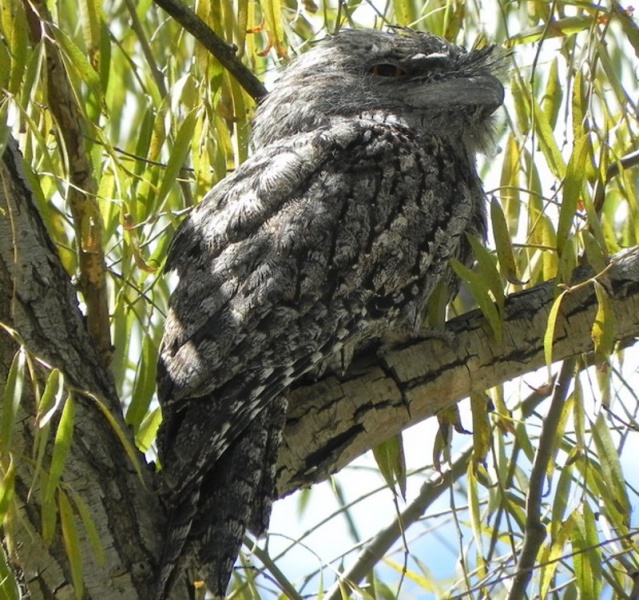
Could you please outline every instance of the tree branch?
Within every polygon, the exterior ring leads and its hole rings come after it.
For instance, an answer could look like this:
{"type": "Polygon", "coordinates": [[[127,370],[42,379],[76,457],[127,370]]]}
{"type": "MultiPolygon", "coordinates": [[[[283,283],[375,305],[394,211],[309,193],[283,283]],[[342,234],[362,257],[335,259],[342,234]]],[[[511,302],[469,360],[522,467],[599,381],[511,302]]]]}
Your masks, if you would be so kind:
{"type": "Polygon", "coordinates": [[[192,9],[179,0],[154,0],[157,5],[161,7],[197,39],[222,65],[237,81],[242,87],[254,100],[258,101],[267,94],[267,90],[255,75],[242,62],[237,56],[235,47],[227,43],[212,30],[208,26],[192,9]]]}
{"type": "Polygon", "coordinates": [[[557,453],[558,447],[556,434],[559,426],[564,405],[575,371],[577,361],[576,357],[571,357],[564,362],[558,377],[548,412],[545,418],[537,446],[531,472],[526,500],[526,520],[523,543],[516,566],[514,579],[508,595],[508,600],[516,600],[525,596],[526,589],[532,576],[539,550],[546,536],[546,531],[541,520],[542,499],[544,494],[547,468],[550,461],[557,453]]]}
{"type": "Polygon", "coordinates": [[[109,312],[106,279],[106,265],[103,243],[104,225],[96,197],[97,187],[90,158],[85,146],[86,120],[79,108],[58,47],[56,43],[47,6],[43,0],[33,0],[33,2],[24,2],[34,44],[44,40],[46,51],[48,107],[53,115],[57,124],[60,142],[63,147],[69,181],[66,200],[72,213],[79,267],[79,283],[86,305],[87,328],[96,346],[102,365],[109,365],[112,350],[111,346],[109,312]]]}
{"type": "MultiPolygon", "coordinates": [[[[556,296],[556,285],[551,281],[508,297],[506,304],[503,341],[495,341],[490,325],[479,311],[472,311],[447,323],[446,330],[455,341],[451,347],[438,338],[414,342],[378,356],[373,351],[359,358],[344,377],[329,376],[317,381],[298,385],[291,395],[289,415],[279,462],[278,493],[282,496],[326,478],[369,449],[410,426],[431,416],[475,392],[480,392],[544,366],[543,342],[550,310],[556,296]]],[[[624,340],[639,336],[639,247],[614,256],[606,281],[616,324],[615,340],[624,340]]],[[[591,331],[597,308],[597,300],[592,286],[585,285],[566,295],[562,303],[555,330],[553,359],[557,361],[592,350],[591,331]]],[[[581,269],[574,275],[582,282],[594,274],[588,269],[581,269]]]]}
{"type": "MultiPolygon", "coordinates": [[[[15,331],[29,354],[61,370],[70,384],[100,399],[123,434],[130,437],[110,373],[102,366],[77,304],[76,295],[39,214],[22,169],[22,158],[14,141],[10,138],[0,165],[0,322],[15,331]]],[[[153,488],[151,470],[136,473],[112,427],[93,399],[75,393],[74,435],[60,486],[75,505],[76,494],[87,508],[98,531],[105,559],[101,565],[77,513],[75,523],[79,538],[87,599],[118,598],[136,600],[149,598],[154,585],[153,566],[160,549],[163,514],[153,488]]],[[[11,563],[23,569],[22,578],[34,598],[72,597],[73,579],[58,527],[52,544],[42,537],[42,470],[37,474],[33,440],[44,435],[34,423],[37,404],[36,385],[41,388],[48,371],[41,369],[32,379],[26,378],[9,450],[16,477],[13,510],[4,524],[3,536],[11,541],[11,563]]],[[[0,327],[0,398],[3,393],[11,361],[19,345],[0,327]]],[[[49,443],[43,470],[49,471],[52,444],[49,443]]],[[[0,457],[4,474],[9,464],[7,453],[0,457]]]]}

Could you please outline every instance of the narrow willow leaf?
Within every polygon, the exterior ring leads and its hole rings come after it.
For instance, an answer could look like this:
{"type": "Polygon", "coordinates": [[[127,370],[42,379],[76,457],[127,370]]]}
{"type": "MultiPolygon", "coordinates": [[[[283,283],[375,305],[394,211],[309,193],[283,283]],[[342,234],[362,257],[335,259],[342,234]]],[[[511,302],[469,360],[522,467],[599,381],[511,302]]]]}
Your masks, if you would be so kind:
{"type": "Polygon", "coordinates": [[[572,513],[572,519],[574,526],[571,539],[573,551],[575,552],[574,559],[576,582],[581,598],[601,598],[602,566],[601,550],[597,546],[599,542],[594,514],[588,503],[584,502],[581,508],[572,513]]]}
{"type": "Polygon", "coordinates": [[[511,133],[508,138],[503,153],[503,160],[500,181],[500,199],[503,206],[503,210],[507,218],[509,231],[515,233],[519,225],[521,206],[519,187],[520,183],[519,179],[521,171],[521,152],[516,137],[511,133]]]}
{"type": "Polygon", "coordinates": [[[524,138],[530,132],[532,117],[530,105],[530,93],[528,90],[529,86],[525,83],[519,74],[515,73],[513,77],[513,81],[511,87],[511,92],[513,97],[515,110],[517,116],[518,126],[524,138]]]}
{"type": "Polygon", "coordinates": [[[187,115],[180,125],[162,180],[156,201],[159,205],[164,199],[175,184],[189,151],[197,116],[198,109],[193,109],[187,115]]]}
{"type": "Polygon", "coordinates": [[[151,447],[157,436],[157,432],[162,419],[161,409],[157,407],[152,411],[146,415],[139,428],[136,435],[136,443],[141,452],[146,453],[151,447]]]}
{"type": "Polygon", "coordinates": [[[475,463],[480,463],[484,461],[490,449],[492,436],[492,432],[489,418],[487,396],[484,394],[471,394],[470,398],[473,428],[473,459],[475,463]]]}
{"type": "Polygon", "coordinates": [[[0,597],[6,600],[20,600],[25,597],[21,595],[15,577],[14,573],[10,567],[10,563],[3,548],[0,548],[0,597]]]}
{"type": "Polygon", "coordinates": [[[4,5],[2,12],[2,17],[3,33],[7,36],[10,53],[12,58],[8,88],[10,94],[16,96],[20,93],[22,80],[25,74],[25,66],[27,62],[29,53],[29,29],[24,8],[22,3],[15,2],[11,2],[4,5]]]}
{"type": "Polygon", "coordinates": [[[406,490],[406,468],[402,437],[400,433],[390,438],[373,449],[373,454],[379,469],[387,484],[395,493],[397,493],[396,484],[399,489],[399,493],[405,500],[406,490]]]}
{"type": "Polygon", "coordinates": [[[540,148],[553,175],[559,179],[564,179],[566,172],[566,164],[556,142],[553,130],[548,121],[545,114],[541,109],[535,98],[531,98],[534,120],[534,125],[538,138],[540,148]]]}
{"type": "Polygon", "coordinates": [[[493,233],[495,240],[497,254],[500,266],[508,281],[513,284],[524,284],[518,278],[517,273],[516,262],[514,256],[510,232],[501,206],[493,196],[490,205],[491,222],[493,229],[493,233]]]}
{"type": "Polygon", "coordinates": [[[139,458],[139,454],[137,450],[130,441],[127,435],[118,422],[113,416],[103,402],[100,401],[97,397],[90,395],[89,397],[94,401],[120,441],[137,473],[141,482],[145,485],[145,480],[139,458]]]}
{"type": "Polygon", "coordinates": [[[133,431],[137,434],[140,426],[148,411],[151,400],[155,391],[155,386],[157,347],[151,335],[146,335],[142,342],[142,351],[136,372],[130,404],[126,414],[126,422],[133,427],[133,431]]]}
{"type": "Polygon", "coordinates": [[[70,503],[66,495],[62,489],[58,489],[58,505],[59,509],[61,526],[65,548],[70,567],[75,597],[80,600],[84,597],[84,581],[82,565],[82,557],[78,533],[72,508],[70,503]]]}
{"type": "Polygon", "coordinates": [[[470,522],[474,540],[477,548],[477,574],[480,578],[485,576],[486,572],[486,565],[483,559],[483,528],[481,515],[478,485],[473,462],[470,461],[467,470],[467,481],[468,489],[467,494],[468,498],[470,522]]]}
{"type": "Polygon", "coordinates": [[[0,523],[3,523],[13,497],[16,471],[14,464],[13,458],[10,454],[9,459],[9,466],[3,474],[0,483],[0,523]]]}
{"type": "Polygon", "coordinates": [[[554,544],[560,537],[566,521],[565,515],[571,490],[572,482],[574,475],[572,467],[564,466],[560,473],[553,501],[552,511],[551,532],[551,538],[554,544]]]}
{"type": "Polygon", "coordinates": [[[602,493],[602,499],[609,509],[611,515],[618,513],[624,521],[615,523],[619,527],[625,528],[630,524],[625,519],[629,519],[631,507],[627,492],[624,475],[621,465],[619,455],[603,411],[600,411],[592,429],[592,435],[600,462],[602,479],[608,489],[602,493]]]}
{"type": "Polygon", "coordinates": [[[53,415],[61,398],[62,382],[61,372],[57,369],[53,369],[50,373],[46,383],[44,391],[39,402],[36,417],[36,426],[41,428],[47,425],[53,415]]]}
{"type": "Polygon", "coordinates": [[[552,354],[554,339],[556,323],[561,304],[567,292],[564,289],[555,300],[551,308],[546,329],[544,336],[544,353],[546,366],[550,367],[552,363],[552,354]]]}
{"type": "Polygon", "coordinates": [[[571,537],[573,526],[573,521],[569,519],[561,522],[556,535],[552,539],[550,548],[545,559],[546,564],[542,568],[541,573],[540,598],[548,598],[548,592],[551,586],[555,585],[554,578],[556,573],[561,564],[560,558],[566,553],[566,547],[571,537]]]}
{"type": "Polygon", "coordinates": [[[467,237],[470,243],[477,262],[480,279],[486,283],[488,288],[496,302],[500,310],[503,310],[505,298],[502,279],[495,263],[495,258],[488,250],[485,245],[473,236],[469,235],[467,237]]]}
{"type": "Polygon", "coordinates": [[[604,287],[598,281],[594,280],[593,283],[598,303],[597,311],[591,331],[591,335],[594,345],[596,359],[599,364],[606,362],[613,351],[614,346],[615,324],[614,312],[613,312],[609,297],[604,287]]]}
{"type": "Polygon", "coordinates": [[[288,57],[286,36],[283,21],[284,9],[281,0],[268,0],[270,1],[262,5],[266,23],[266,28],[269,34],[269,39],[272,46],[274,46],[279,57],[288,57]]]}
{"type": "Polygon", "coordinates": [[[577,210],[578,203],[581,195],[585,177],[586,169],[586,160],[588,156],[589,136],[586,134],[576,141],[567,167],[565,173],[562,200],[559,217],[559,222],[557,230],[557,247],[560,255],[568,239],[577,210]]]}
{"type": "Polygon", "coordinates": [[[73,71],[77,72],[82,82],[88,87],[95,99],[97,106],[102,106],[104,101],[102,89],[98,72],[93,68],[87,59],[86,53],[79,48],[69,35],[60,29],[55,28],[53,31],[56,41],[63,51],[62,54],[66,65],[71,67],[73,71]]]}
{"type": "Polygon", "coordinates": [[[104,551],[97,528],[90,511],[88,507],[80,495],[71,489],[71,496],[82,521],[85,530],[90,543],[94,551],[98,566],[104,567],[106,560],[104,551]]]}
{"type": "Polygon", "coordinates": [[[556,125],[563,98],[563,91],[565,83],[560,80],[558,64],[558,59],[555,57],[551,65],[547,83],[542,102],[542,109],[550,126],[554,129],[556,125]]]}
{"type": "MultiPolygon", "coordinates": [[[[55,498],[46,501],[43,496],[41,508],[41,527],[43,540],[46,545],[50,544],[53,540],[56,529],[58,510],[55,498]]],[[[40,476],[42,484],[42,490],[46,490],[49,478],[45,471],[43,471],[40,476]]]]}
{"type": "Polygon", "coordinates": [[[602,272],[607,267],[607,261],[601,246],[589,230],[583,230],[581,233],[581,240],[585,251],[588,264],[598,273],[602,272]]]}
{"type": "Polygon", "coordinates": [[[495,304],[489,293],[489,289],[485,281],[478,275],[456,260],[452,260],[450,264],[454,271],[468,286],[474,298],[490,325],[497,341],[503,340],[503,322],[495,304]]]}
{"type": "Polygon", "coordinates": [[[44,497],[44,502],[52,502],[55,492],[65,467],[67,458],[72,444],[75,414],[75,403],[70,394],[66,399],[60,420],[57,429],[54,441],[50,470],[44,497]]]}
{"type": "Polygon", "coordinates": [[[9,371],[3,395],[2,411],[2,415],[0,423],[0,453],[4,454],[9,449],[18,411],[22,396],[24,385],[26,358],[24,350],[20,349],[14,356],[9,371]]]}

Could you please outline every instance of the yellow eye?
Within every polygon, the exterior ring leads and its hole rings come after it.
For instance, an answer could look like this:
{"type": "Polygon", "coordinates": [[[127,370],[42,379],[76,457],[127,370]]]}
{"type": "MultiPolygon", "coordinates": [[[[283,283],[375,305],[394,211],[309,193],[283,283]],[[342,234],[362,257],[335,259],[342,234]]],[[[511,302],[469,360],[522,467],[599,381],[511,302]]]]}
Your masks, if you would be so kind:
{"type": "Polygon", "coordinates": [[[393,64],[385,63],[380,63],[382,64],[377,64],[370,67],[369,72],[370,73],[377,76],[398,78],[403,76],[407,74],[405,70],[398,66],[393,64]]]}

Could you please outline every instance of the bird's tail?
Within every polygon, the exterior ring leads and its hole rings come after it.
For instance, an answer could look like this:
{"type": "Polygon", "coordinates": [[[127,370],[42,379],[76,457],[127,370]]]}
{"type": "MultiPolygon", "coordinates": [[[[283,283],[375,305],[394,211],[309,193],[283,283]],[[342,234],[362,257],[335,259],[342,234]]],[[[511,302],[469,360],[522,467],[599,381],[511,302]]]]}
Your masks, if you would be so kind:
{"type": "Polygon", "coordinates": [[[158,600],[166,600],[186,567],[193,565],[197,577],[205,581],[207,587],[215,597],[224,598],[246,529],[258,537],[266,531],[275,494],[276,461],[286,416],[287,401],[286,397],[278,397],[269,403],[234,441],[198,484],[196,491],[180,501],[171,513],[160,570],[158,600]]]}

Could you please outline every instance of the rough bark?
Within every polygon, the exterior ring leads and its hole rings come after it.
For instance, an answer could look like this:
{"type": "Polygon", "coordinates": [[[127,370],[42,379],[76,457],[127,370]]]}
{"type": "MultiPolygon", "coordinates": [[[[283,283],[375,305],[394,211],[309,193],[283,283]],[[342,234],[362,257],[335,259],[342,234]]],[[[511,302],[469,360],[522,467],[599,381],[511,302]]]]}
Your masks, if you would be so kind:
{"type": "MultiPolygon", "coordinates": [[[[451,321],[447,326],[456,343],[450,345],[438,339],[410,342],[400,348],[361,356],[343,379],[332,376],[298,386],[291,396],[291,409],[280,465],[279,493],[283,495],[323,479],[387,437],[470,395],[543,366],[543,340],[549,311],[557,292],[554,283],[547,283],[508,298],[503,341],[496,341],[486,320],[477,310],[451,321]]],[[[77,304],[75,291],[59,260],[28,187],[21,165],[22,159],[14,142],[10,142],[0,167],[0,321],[18,333],[14,339],[0,328],[0,394],[13,357],[21,342],[31,355],[61,369],[74,387],[98,397],[128,436],[111,376],[100,365],[77,304]]],[[[84,499],[98,528],[107,562],[99,566],[82,526],[78,524],[88,598],[149,598],[153,569],[159,552],[164,515],[153,491],[152,470],[143,470],[142,479],[137,475],[126,452],[94,400],[78,392],[73,443],[63,478],[65,489],[72,489],[84,499]]],[[[71,573],[60,534],[48,548],[41,537],[39,488],[26,498],[34,477],[31,455],[33,445],[35,402],[30,385],[26,385],[11,447],[17,474],[16,491],[18,514],[12,514],[4,533],[13,532],[13,551],[23,571],[22,578],[32,598],[49,598],[71,588],[71,573]]],[[[616,318],[616,338],[623,341],[639,335],[639,251],[616,257],[604,280],[616,318]]],[[[553,357],[557,360],[592,349],[591,330],[598,304],[592,286],[584,286],[564,299],[557,324],[553,357]]],[[[579,279],[590,276],[584,270],[579,279]]]]}
{"type": "MultiPolygon", "coordinates": [[[[297,388],[292,394],[283,450],[280,454],[278,491],[281,496],[324,479],[369,449],[410,426],[465,398],[542,367],[545,363],[543,343],[550,310],[558,292],[555,282],[548,282],[508,297],[506,302],[503,341],[496,341],[489,324],[478,309],[450,321],[445,328],[454,343],[435,338],[412,342],[401,348],[361,357],[343,378],[330,377],[297,388]]],[[[615,340],[628,342],[639,335],[639,247],[615,256],[602,282],[610,295],[616,325],[615,340]]],[[[553,348],[553,360],[558,361],[593,349],[591,333],[598,305],[593,286],[587,285],[564,297],[556,325],[553,348]]],[[[575,272],[575,281],[584,281],[595,274],[588,267],[575,272]]]]}
{"type": "MultiPolygon", "coordinates": [[[[0,329],[0,393],[4,391],[9,367],[20,342],[31,355],[63,371],[69,383],[79,390],[87,391],[100,400],[127,435],[111,374],[102,368],[77,304],[76,294],[45,228],[24,175],[21,156],[14,142],[10,141],[0,166],[0,321],[19,334],[13,340],[4,329],[0,329]]],[[[139,477],[96,401],[79,391],[73,396],[76,405],[73,441],[63,477],[63,487],[76,493],[84,500],[99,531],[106,563],[100,567],[80,520],[76,519],[84,570],[87,598],[149,598],[152,584],[152,567],[159,548],[159,534],[163,516],[152,488],[151,473],[146,471],[139,477]]],[[[26,381],[10,449],[17,476],[15,490],[17,512],[12,513],[4,529],[14,561],[22,570],[21,577],[32,598],[64,597],[64,589],[71,591],[71,572],[60,533],[49,547],[42,538],[40,477],[34,481],[33,451],[35,404],[34,381],[26,381]]],[[[42,370],[37,370],[38,383],[42,389],[42,370]]]]}

